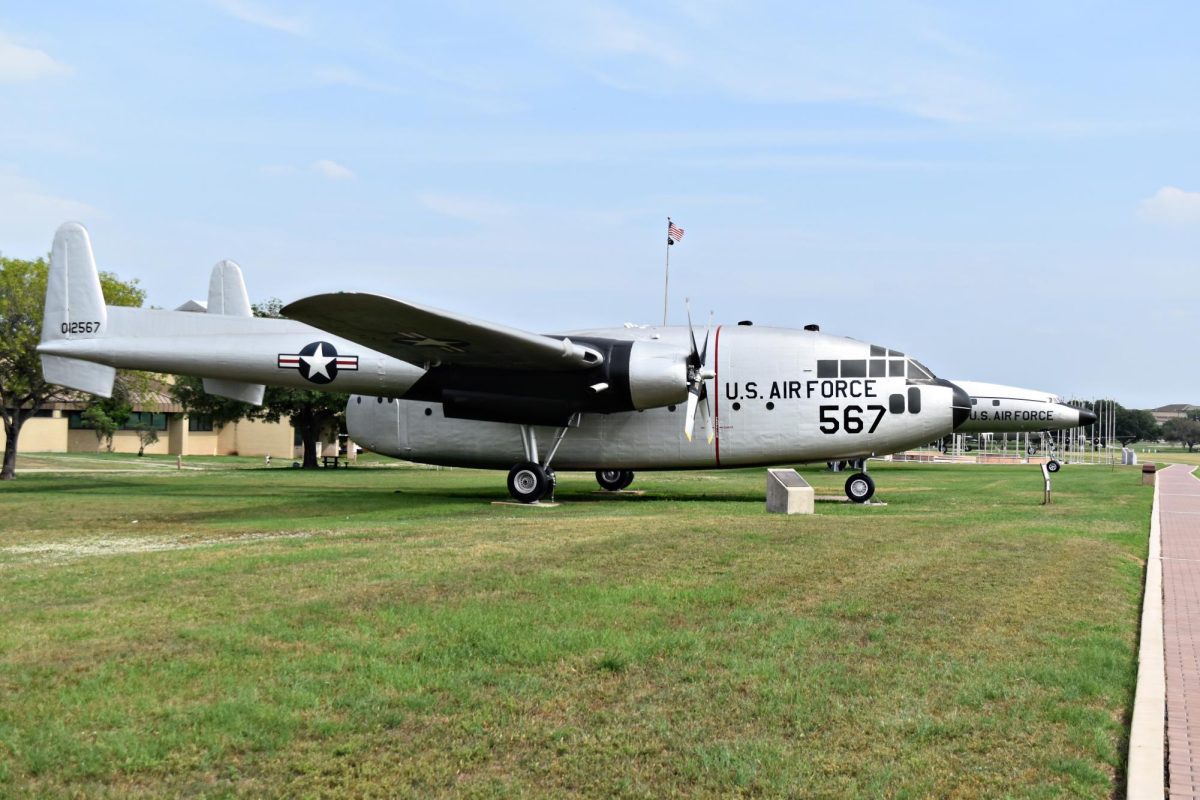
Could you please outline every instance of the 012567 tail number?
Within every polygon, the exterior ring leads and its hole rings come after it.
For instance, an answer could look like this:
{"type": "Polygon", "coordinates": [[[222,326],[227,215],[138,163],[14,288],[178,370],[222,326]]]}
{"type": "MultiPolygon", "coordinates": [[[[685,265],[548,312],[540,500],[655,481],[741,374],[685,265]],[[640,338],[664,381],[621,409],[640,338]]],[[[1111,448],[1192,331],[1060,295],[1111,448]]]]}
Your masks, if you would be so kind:
{"type": "MultiPolygon", "coordinates": [[[[826,434],[835,434],[841,431],[853,434],[863,432],[865,424],[863,416],[864,410],[860,405],[848,405],[843,408],[836,405],[823,405],[819,407],[820,423],[820,430],[826,434]],[[840,418],[838,414],[839,410],[842,412],[840,418]]],[[[865,408],[868,413],[875,412],[875,416],[867,432],[872,433],[876,430],[885,412],[885,407],[881,405],[870,405],[865,408]]]]}

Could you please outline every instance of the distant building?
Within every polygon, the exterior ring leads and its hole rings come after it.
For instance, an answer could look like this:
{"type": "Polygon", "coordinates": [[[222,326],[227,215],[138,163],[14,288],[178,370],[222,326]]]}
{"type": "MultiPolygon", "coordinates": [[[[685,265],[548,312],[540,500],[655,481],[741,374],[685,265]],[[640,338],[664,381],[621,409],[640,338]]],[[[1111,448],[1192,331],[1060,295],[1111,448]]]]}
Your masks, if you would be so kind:
{"type": "Polygon", "coordinates": [[[1200,406],[1189,404],[1168,404],[1151,410],[1151,414],[1155,419],[1157,423],[1162,424],[1170,419],[1183,418],[1187,417],[1190,412],[1200,411],[1200,406]]]}
{"type": "MultiPolygon", "coordinates": [[[[113,437],[113,452],[137,453],[139,449],[138,425],[150,425],[158,435],[158,441],[145,448],[145,453],[179,455],[228,455],[294,457],[296,433],[288,422],[270,423],[259,420],[243,420],[222,426],[215,425],[210,417],[188,413],[164,390],[154,394],[144,402],[135,405],[130,419],[113,437]]],[[[88,404],[81,402],[49,402],[23,424],[18,444],[18,452],[105,452],[106,444],[84,422],[82,415],[88,404]]],[[[5,442],[5,434],[0,426],[0,447],[5,442]]]]}

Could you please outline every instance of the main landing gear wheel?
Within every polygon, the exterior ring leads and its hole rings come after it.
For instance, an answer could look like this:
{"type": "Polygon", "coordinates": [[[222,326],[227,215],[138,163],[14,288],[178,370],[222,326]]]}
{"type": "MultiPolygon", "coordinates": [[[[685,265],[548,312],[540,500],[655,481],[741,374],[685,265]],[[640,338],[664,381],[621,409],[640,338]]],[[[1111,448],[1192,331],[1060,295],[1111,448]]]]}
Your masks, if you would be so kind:
{"type": "Polygon", "coordinates": [[[628,487],[634,479],[634,473],[630,470],[597,470],[595,474],[597,480],[599,484],[603,489],[614,492],[622,490],[628,487]]]}
{"type": "Polygon", "coordinates": [[[856,473],[848,478],[845,484],[845,492],[849,499],[856,503],[866,503],[873,495],[875,491],[875,484],[872,478],[866,473],[856,473]]]}
{"type": "Polygon", "coordinates": [[[1059,471],[1061,467],[1061,463],[1054,459],[1049,459],[1046,465],[1047,471],[1051,473],[1055,473],[1059,471]]]}
{"type": "Polygon", "coordinates": [[[554,484],[552,473],[548,474],[544,468],[533,462],[520,462],[509,471],[507,483],[510,494],[517,501],[523,503],[535,503],[547,496],[552,492],[554,484]]]}

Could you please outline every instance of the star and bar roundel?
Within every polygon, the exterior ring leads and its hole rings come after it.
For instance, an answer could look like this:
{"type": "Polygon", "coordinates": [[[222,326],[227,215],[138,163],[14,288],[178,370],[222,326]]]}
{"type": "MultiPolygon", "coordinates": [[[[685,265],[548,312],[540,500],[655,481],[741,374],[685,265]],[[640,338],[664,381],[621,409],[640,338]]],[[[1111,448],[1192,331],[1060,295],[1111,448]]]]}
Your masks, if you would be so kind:
{"type": "Polygon", "coordinates": [[[297,369],[304,378],[316,384],[327,384],[332,382],[340,371],[358,371],[358,356],[338,355],[336,348],[328,342],[318,341],[306,345],[296,354],[278,354],[277,366],[281,369],[297,369]]]}

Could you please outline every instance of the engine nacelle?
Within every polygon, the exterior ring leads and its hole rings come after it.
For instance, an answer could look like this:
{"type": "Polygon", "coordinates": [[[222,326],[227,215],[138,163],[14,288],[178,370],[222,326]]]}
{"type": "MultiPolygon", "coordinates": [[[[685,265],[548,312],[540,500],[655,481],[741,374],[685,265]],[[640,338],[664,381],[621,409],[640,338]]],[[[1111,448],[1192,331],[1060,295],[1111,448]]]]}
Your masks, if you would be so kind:
{"type": "Polygon", "coordinates": [[[628,376],[629,390],[633,408],[639,410],[665,406],[686,402],[688,392],[687,355],[674,346],[655,341],[636,341],[632,345],[629,357],[628,376]]]}

